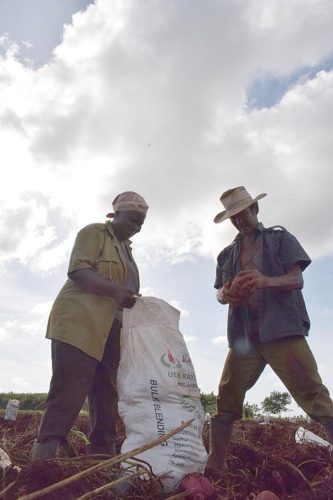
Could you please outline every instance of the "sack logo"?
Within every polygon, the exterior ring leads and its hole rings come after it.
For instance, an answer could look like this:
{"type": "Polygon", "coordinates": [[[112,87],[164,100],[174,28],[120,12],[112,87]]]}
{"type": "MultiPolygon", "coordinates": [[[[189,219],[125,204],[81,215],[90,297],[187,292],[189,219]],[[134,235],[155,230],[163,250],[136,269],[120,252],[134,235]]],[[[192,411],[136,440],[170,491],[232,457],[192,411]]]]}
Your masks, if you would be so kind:
{"type": "Polygon", "coordinates": [[[162,364],[166,367],[169,368],[181,368],[182,365],[178,359],[172,355],[172,354],[168,349],[168,352],[162,355],[160,359],[162,364]]]}

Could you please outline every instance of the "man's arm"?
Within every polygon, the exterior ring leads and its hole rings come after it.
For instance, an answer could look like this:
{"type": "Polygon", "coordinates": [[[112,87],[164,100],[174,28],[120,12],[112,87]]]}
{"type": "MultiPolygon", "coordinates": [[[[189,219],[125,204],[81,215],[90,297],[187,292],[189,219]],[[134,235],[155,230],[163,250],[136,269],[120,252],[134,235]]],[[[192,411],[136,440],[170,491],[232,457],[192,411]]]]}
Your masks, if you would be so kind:
{"type": "Polygon", "coordinates": [[[253,291],[268,288],[276,289],[282,292],[293,290],[302,289],[303,285],[303,280],[302,271],[300,265],[296,264],[285,274],[280,276],[274,277],[263,275],[259,270],[248,270],[239,272],[235,278],[237,281],[237,286],[233,288],[231,282],[227,282],[223,287],[218,290],[217,295],[217,300],[222,304],[229,304],[236,306],[246,303],[249,297],[253,291]]]}
{"type": "Polygon", "coordinates": [[[69,278],[73,280],[76,285],[83,290],[89,293],[93,293],[98,295],[102,295],[114,298],[120,308],[132,308],[135,302],[134,291],[125,288],[117,284],[113,281],[105,278],[92,270],[93,269],[83,268],[71,272],[68,274],[69,278]]]}
{"type": "Polygon", "coordinates": [[[237,274],[237,280],[241,288],[248,288],[252,291],[267,288],[275,289],[283,292],[286,291],[301,289],[303,288],[303,277],[301,268],[299,264],[294,264],[285,275],[277,276],[267,276],[256,270],[248,270],[242,271],[237,274]]]}

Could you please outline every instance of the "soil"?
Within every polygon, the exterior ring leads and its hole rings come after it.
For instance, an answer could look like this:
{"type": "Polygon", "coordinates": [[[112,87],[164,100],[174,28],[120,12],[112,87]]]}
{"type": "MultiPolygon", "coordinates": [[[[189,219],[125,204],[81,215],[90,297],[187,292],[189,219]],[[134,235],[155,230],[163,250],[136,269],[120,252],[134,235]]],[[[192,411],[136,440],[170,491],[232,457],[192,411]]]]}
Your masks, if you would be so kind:
{"type": "MultiPolygon", "coordinates": [[[[333,499],[333,468],[328,449],[314,444],[298,444],[295,440],[295,432],[301,426],[324,438],[325,434],[322,427],[314,422],[307,422],[301,419],[292,422],[286,419],[276,419],[269,423],[257,422],[253,420],[243,420],[236,423],[227,462],[228,468],[226,473],[209,478],[215,490],[214,498],[222,500],[253,500],[261,491],[270,490],[281,500],[326,500],[333,499]]],[[[4,470],[0,469],[0,498],[7,500],[15,500],[34,492],[33,498],[39,498],[38,491],[46,487],[103,462],[107,457],[92,457],[86,456],[87,437],[89,433],[89,418],[81,415],[76,421],[69,438],[69,449],[65,450],[62,458],[31,464],[29,460],[32,443],[36,436],[41,415],[36,412],[19,412],[16,422],[6,421],[0,413],[0,446],[9,456],[13,465],[4,470]]],[[[171,497],[179,492],[165,494],[158,478],[153,475],[148,464],[133,462],[130,466],[130,473],[143,471],[139,467],[143,467],[147,474],[134,477],[131,487],[128,482],[124,491],[109,488],[102,491],[96,491],[119,477],[119,465],[113,465],[86,474],[81,478],[40,497],[49,500],[92,498],[162,499],[171,497]]],[[[118,452],[124,437],[124,430],[121,420],[118,424],[118,452]]],[[[209,425],[205,425],[203,436],[204,443],[207,449],[209,440],[209,425]]]]}

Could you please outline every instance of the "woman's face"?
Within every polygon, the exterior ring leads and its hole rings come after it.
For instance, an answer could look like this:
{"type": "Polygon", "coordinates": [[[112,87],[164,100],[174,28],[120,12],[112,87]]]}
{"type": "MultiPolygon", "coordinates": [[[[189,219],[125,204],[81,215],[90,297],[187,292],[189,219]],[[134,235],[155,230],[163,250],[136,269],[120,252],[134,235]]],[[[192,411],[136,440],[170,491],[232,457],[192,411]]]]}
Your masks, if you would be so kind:
{"type": "Polygon", "coordinates": [[[140,231],[143,224],[146,216],[141,212],[132,210],[130,211],[120,211],[115,213],[112,223],[112,226],[116,236],[121,242],[130,238],[140,231]]]}

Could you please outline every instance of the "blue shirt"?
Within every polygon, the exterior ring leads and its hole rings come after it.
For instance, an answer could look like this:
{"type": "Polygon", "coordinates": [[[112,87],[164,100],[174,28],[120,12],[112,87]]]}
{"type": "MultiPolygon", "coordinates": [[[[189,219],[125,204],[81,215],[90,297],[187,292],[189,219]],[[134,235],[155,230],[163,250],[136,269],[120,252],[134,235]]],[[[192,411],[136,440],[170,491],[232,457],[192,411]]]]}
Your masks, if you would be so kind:
{"type": "MultiPolygon", "coordinates": [[[[280,338],[298,335],[307,336],[310,326],[310,322],[301,290],[280,291],[272,288],[258,290],[258,312],[259,342],[265,342],[272,341],[280,338]]],[[[310,264],[311,260],[295,237],[279,225],[266,229],[260,222],[256,229],[256,238],[254,246],[254,261],[256,269],[265,275],[271,277],[284,275],[296,264],[300,265],[302,271],[310,264]]],[[[251,331],[248,307],[244,304],[236,307],[229,305],[228,320],[228,336],[229,346],[245,352],[251,347],[250,335],[251,331]]],[[[221,288],[229,279],[234,277],[241,271],[240,258],[240,246],[241,236],[239,233],[232,244],[227,247],[218,255],[216,273],[215,288],[221,288]]]]}

